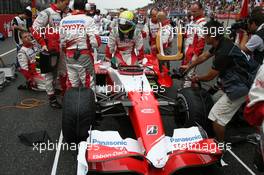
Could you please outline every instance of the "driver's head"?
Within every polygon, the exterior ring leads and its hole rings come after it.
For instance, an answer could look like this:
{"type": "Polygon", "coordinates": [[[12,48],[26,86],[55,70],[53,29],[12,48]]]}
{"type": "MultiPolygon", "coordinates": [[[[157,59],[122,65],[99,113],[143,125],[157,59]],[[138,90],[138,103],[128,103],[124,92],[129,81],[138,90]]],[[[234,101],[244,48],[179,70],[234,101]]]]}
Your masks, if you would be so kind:
{"type": "Polygon", "coordinates": [[[264,23],[264,11],[263,7],[258,6],[260,7],[255,7],[252,11],[248,20],[248,28],[250,32],[255,33],[259,27],[260,26],[264,23]]]}
{"type": "Polygon", "coordinates": [[[56,0],[57,7],[62,11],[66,10],[68,8],[70,1],[71,0],[56,0]]]}
{"type": "Polygon", "coordinates": [[[152,8],[150,11],[150,17],[152,22],[155,23],[157,22],[157,15],[159,11],[158,8],[152,8]]]}
{"type": "Polygon", "coordinates": [[[32,45],[32,37],[30,33],[25,31],[21,32],[19,34],[21,40],[24,45],[32,45]]]}
{"type": "Polygon", "coordinates": [[[128,33],[134,29],[135,29],[136,23],[135,25],[134,18],[135,18],[134,14],[130,11],[125,11],[121,13],[120,12],[118,23],[118,27],[120,31],[124,34],[127,34],[128,33]]]}
{"type": "Polygon", "coordinates": [[[85,9],[86,2],[82,0],[74,0],[73,9],[76,10],[80,10],[84,11],[85,9]]]}
{"type": "Polygon", "coordinates": [[[193,17],[196,18],[202,16],[203,16],[204,13],[202,4],[200,2],[196,1],[197,2],[192,3],[190,8],[190,12],[193,17]]]}
{"type": "Polygon", "coordinates": [[[159,22],[163,23],[167,18],[167,16],[165,12],[163,11],[159,11],[161,12],[158,12],[157,16],[158,22],[159,22]]]}
{"type": "Polygon", "coordinates": [[[204,26],[204,29],[208,30],[207,31],[206,33],[205,31],[204,37],[206,44],[211,45],[216,42],[221,40],[224,36],[223,29],[224,29],[222,24],[218,21],[214,20],[212,20],[208,21],[204,26]]]}

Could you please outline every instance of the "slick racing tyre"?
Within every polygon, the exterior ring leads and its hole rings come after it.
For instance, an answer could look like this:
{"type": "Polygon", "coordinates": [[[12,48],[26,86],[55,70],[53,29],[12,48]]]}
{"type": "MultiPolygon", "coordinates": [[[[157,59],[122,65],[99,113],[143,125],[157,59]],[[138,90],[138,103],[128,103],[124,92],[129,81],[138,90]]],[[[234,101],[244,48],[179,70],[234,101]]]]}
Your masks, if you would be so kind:
{"type": "Polygon", "coordinates": [[[85,141],[88,137],[88,132],[96,114],[96,107],[94,94],[92,90],[91,89],[83,88],[73,88],[68,90],[65,94],[63,103],[62,130],[64,138],[67,143],[78,143],[81,141],[85,141]]]}
{"type": "Polygon", "coordinates": [[[201,88],[184,88],[179,91],[177,95],[177,101],[176,114],[175,121],[177,126],[180,127],[184,127],[201,126],[211,137],[212,133],[212,127],[211,122],[208,118],[208,115],[211,109],[214,104],[212,99],[210,95],[207,92],[207,91],[201,88]]]}

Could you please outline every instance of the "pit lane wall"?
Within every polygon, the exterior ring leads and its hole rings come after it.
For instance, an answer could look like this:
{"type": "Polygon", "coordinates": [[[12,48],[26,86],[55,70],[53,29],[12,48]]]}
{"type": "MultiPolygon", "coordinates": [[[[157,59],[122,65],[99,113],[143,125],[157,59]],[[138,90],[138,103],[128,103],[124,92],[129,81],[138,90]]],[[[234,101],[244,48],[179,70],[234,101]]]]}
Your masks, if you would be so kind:
{"type": "Polygon", "coordinates": [[[0,14],[0,33],[1,33],[6,37],[11,37],[12,35],[12,33],[11,22],[14,17],[18,15],[16,14],[0,14]]]}

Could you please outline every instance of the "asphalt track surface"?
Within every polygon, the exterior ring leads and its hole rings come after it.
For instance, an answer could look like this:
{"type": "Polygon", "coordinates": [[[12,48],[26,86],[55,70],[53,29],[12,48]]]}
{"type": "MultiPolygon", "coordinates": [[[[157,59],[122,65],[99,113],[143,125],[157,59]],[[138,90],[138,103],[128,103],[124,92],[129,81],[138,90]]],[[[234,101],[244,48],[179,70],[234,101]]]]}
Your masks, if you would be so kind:
{"type": "MultiPolygon", "coordinates": [[[[50,137],[52,142],[58,144],[61,130],[61,110],[54,110],[49,107],[47,103],[34,109],[24,109],[10,108],[0,109],[0,175],[51,175],[72,175],[76,174],[76,168],[77,164],[76,159],[77,151],[57,151],[57,157],[59,152],[58,162],[54,161],[56,153],[56,149],[43,151],[37,150],[32,147],[26,146],[21,143],[17,135],[24,133],[29,133],[44,130],[47,132],[50,137]]],[[[211,166],[206,168],[197,168],[186,171],[181,171],[177,174],[196,175],[240,175],[261,174],[254,168],[253,163],[254,145],[245,142],[239,144],[233,145],[231,150],[234,154],[233,155],[229,152],[226,152],[223,158],[224,162],[228,165],[222,167],[218,165],[211,166]]],[[[41,100],[47,100],[46,94],[44,92],[22,91],[18,91],[16,87],[25,82],[23,77],[18,72],[18,78],[10,83],[0,94],[0,107],[5,106],[13,106],[20,103],[24,99],[33,98],[41,100]]],[[[248,126],[235,121],[234,123],[229,125],[227,131],[227,140],[231,140],[230,137],[239,134],[246,135],[254,132],[254,130],[248,126]]],[[[10,38],[5,41],[0,43],[0,55],[16,47],[10,38]]],[[[2,57],[6,64],[15,62],[16,51],[2,57]]],[[[105,124],[111,127],[119,127],[114,119],[110,118],[102,120],[102,125],[105,124]]],[[[199,72],[205,73],[210,66],[210,61],[199,67],[199,72]]]]}

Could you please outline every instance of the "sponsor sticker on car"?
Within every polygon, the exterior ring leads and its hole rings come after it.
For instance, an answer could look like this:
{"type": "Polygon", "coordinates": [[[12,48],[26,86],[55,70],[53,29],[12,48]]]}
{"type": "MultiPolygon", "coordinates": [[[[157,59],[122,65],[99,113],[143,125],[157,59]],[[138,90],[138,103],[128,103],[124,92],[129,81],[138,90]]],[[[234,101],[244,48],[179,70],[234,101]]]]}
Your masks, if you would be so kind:
{"type": "Polygon", "coordinates": [[[156,125],[147,125],[147,128],[146,135],[157,135],[158,133],[158,126],[156,125]]]}
{"type": "Polygon", "coordinates": [[[141,109],[141,112],[145,114],[151,114],[155,113],[155,110],[152,108],[143,108],[145,109],[141,109]]]}

